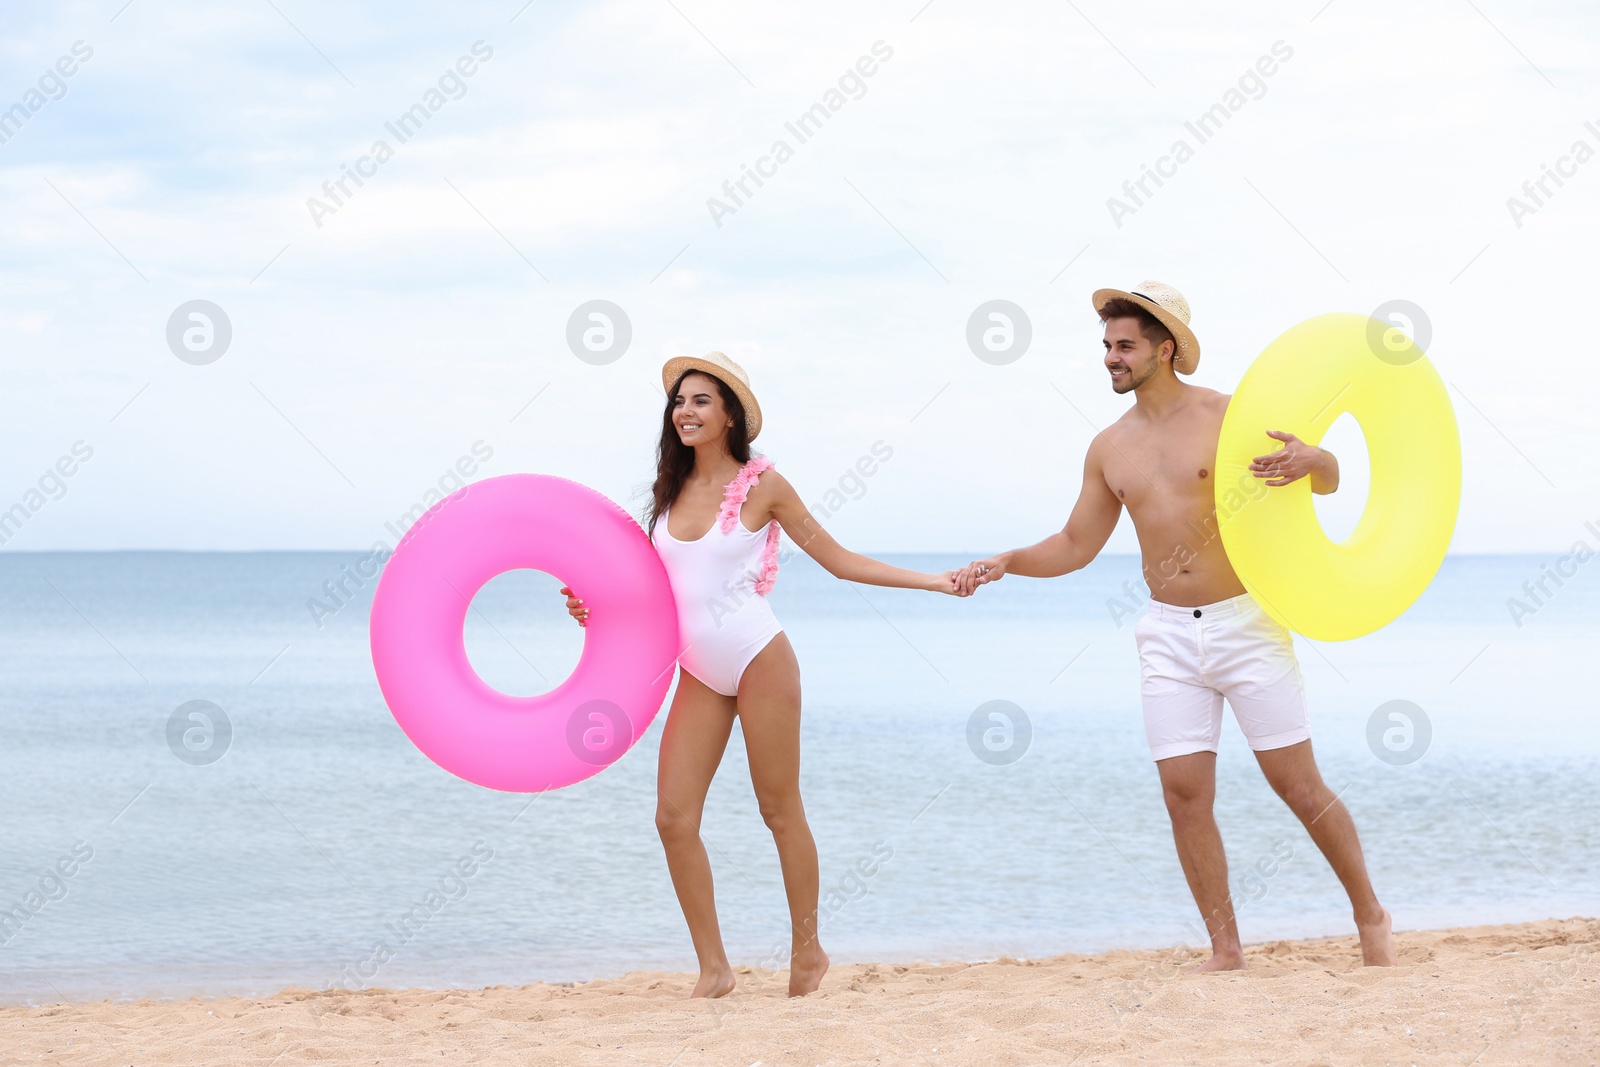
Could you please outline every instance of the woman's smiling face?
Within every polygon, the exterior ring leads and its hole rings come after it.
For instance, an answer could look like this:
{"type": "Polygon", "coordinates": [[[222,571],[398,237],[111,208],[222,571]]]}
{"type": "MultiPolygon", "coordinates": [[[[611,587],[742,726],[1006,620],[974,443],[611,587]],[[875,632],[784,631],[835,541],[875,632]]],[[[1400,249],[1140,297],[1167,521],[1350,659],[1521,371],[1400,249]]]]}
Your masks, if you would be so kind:
{"type": "Polygon", "coordinates": [[[682,443],[689,446],[715,443],[725,437],[731,424],[731,419],[721,398],[719,384],[709,376],[701,373],[688,373],[680,382],[673,403],[673,422],[682,443]]]}

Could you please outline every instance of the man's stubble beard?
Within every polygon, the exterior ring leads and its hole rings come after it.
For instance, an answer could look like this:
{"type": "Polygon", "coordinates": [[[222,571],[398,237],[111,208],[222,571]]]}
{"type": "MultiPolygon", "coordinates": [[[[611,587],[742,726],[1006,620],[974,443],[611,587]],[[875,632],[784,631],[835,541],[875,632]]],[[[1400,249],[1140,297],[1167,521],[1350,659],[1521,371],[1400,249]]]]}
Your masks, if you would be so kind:
{"type": "Polygon", "coordinates": [[[1154,354],[1142,368],[1137,369],[1129,365],[1130,375],[1128,383],[1125,387],[1120,388],[1113,384],[1114,391],[1120,395],[1135,390],[1151,379],[1158,372],[1160,365],[1160,354],[1154,354]]]}

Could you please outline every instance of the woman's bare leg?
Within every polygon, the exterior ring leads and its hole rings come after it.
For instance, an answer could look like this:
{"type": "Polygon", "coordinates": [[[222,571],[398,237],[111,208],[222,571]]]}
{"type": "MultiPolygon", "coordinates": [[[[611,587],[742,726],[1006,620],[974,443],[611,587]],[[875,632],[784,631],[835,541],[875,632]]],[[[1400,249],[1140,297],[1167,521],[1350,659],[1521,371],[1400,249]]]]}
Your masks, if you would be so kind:
{"type": "Polygon", "coordinates": [[[801,692],[798,664],[788,638],[780,632],[756,657],[742,675],[736,704],[746,745],[752,781],[762,816],[775,838],[792,920],[789,996],[802,996],[816,990],[830,963],[817,938],[819,880],[817,849],[805,815],[799,789],[801,692]]]}
{"type": "Polygon", "coordinates": [[[692,997],[720,997],[734,989],[734,975],[723,946],[715,905],[713,876],[700,831],[705,798],[731,733],[736,707],[734,698],[719,695],[680,667],[678,685],[662,737],[659,754],[656,825],[663,844],[672,881],[692,937],[701,972],[692,997]]]}

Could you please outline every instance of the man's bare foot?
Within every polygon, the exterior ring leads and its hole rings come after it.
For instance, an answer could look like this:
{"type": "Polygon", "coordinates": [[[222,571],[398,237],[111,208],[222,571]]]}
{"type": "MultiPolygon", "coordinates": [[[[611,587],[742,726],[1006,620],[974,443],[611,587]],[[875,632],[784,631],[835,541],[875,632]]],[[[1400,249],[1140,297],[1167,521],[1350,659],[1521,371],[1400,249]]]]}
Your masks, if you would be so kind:
{"type": "Polygon", "coordinates": [[[731,992],[735,987],[735,978],[731,969],[724,968],[712,971],[702,971],[690,998],[719,998],[731,992]]]}
{"type": "Polygon", "coordinates": [[[789,996],[794,997],[804,996],[816,990],[829,967],[830,962],[826,953],[818,946],[813,946],[793,954],[790,961],[790,973],[789,996]]]}
{"type": "Polygon", "coordinates": [[[1214,952],[1210,959],[1192,970],[1191,974],[1238,970],[1247,969],[1247,965],[1241,950],[1235,949],[1221,952],[1214,952]]]}
{"type": "Polygon", "coordinates": [[[1358,920],[1357,924],[1364,966],[1396,966],[1398,962],[1397,946],[1392,931],[1392,916],[1385,910],[1380,908],[1381,919],[1365,925],[1358,920]]]}

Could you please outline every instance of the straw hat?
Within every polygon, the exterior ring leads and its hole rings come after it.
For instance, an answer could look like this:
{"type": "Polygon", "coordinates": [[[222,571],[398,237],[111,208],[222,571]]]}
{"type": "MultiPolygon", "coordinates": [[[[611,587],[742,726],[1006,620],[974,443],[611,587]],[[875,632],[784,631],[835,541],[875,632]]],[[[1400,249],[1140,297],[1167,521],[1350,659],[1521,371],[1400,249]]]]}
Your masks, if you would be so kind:
{"type": "Polygon", "coordinates": [[[669,392],[680,375],[687,371],[698,371],[716,377],[729,387],[741,401],[746,413],[747,439],[753,441],[761,429],[762,417],[759,405],[750,387],[747,372],[721,351],[712,351],[701,357],[677,357],[667,361],[662,368],[663,389],[669,392]]]}
{"type": "Polygon", "coordinates": [[[1197,367],[1200,356],[1200,345],[1189,327],[1190,309],[1187,300],[1175,288],[1155,280],[1144,280],[1133,290],[1101,289],[1094,292],[1092,302],[1097,312],[1114,299],[1127,299],[1143,307],[1151,313],[1173,334],[1176,344],[1173,360],[1174,369],[1185,374],[1192,374],[1197,367]]]}

